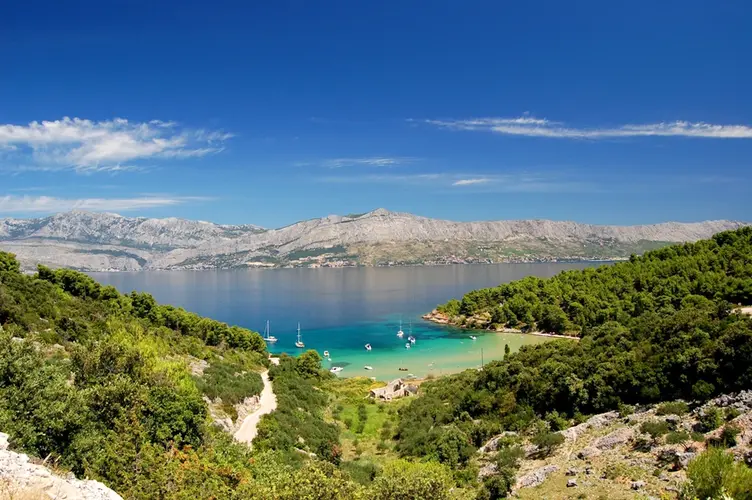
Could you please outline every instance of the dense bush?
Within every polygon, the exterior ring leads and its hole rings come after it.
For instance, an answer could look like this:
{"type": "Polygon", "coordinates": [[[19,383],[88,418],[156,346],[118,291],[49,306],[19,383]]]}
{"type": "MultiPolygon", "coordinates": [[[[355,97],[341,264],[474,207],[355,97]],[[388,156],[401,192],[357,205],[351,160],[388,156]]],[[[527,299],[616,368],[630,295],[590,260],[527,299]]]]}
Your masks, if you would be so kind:
{"type": "Polygon", "coordinates": [[[682,416],[688,413],[689,409],[687,403],[680,401],[674,402],[667,402],[662,404],[658,406],[656,411],[656,415],[660,416],[671,415],[675,415],[682,416]]]}
{"type": "Polygon", "coordinates": [[[687,500],[697,498],[714,500],[724,498],[732,498],[736,500],[752,500],[752,470],[742,463],[735,461],[732,455],[719,448],[711,447],[689,463],[687,471],[688,482],[682,493],[682,498],[687,500]]]}
{"type": "Polygon", "coordinates": [[[642,423],[640,427],[640,431],[644,433],[648,434],[654,439],[655,439],[668,433],[670,429],[668,423],[664,421],[648,421],[642,423]]]}

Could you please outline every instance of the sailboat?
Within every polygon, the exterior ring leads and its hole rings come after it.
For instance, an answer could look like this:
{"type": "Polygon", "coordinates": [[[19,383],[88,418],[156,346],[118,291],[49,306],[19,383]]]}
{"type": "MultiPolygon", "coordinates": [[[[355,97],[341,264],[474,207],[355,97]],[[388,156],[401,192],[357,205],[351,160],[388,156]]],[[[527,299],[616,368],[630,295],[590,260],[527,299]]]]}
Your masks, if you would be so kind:
{"type": "Polygon", "coordinates": [[[408,339],[411,344],[415,344],[416,343],[416,339],[412,334],[412,326],[410,322],[408,339]]]}
{"type": "Polygon", "coordinates": [[[405,344],[405,348],[408,349],[412,348],[411,347],[411,343],[409,342],[405,344]]]}
{"type": "Polygon", "coordinates": [[[371,351],[372,349],[372,347],[369,342],[368,344],[365,344],[365,348],[367,351],[371,351]]]}
{"type": "Polygon", "coordinates": [[[268,320],[267,320],[263,339],[267,344],[277,343],[277,338],[271,335],[270,332],[270,324],[268,320]]]}
{"type": "Polygon", "coordinates": [[[402,322],[400,319],[400,326],[398,331],[397,334],[398,337],[401,338],[404,336],[404,333],[402,329],[402,322]]]}
{"type": "Polygon", "coordinates": [[[300,323],[298,323],[297,334],[297,340],[294,345],[298,348],[303,348],[306,346],[305,345],[302,341],[300,330],[300,323]]]}

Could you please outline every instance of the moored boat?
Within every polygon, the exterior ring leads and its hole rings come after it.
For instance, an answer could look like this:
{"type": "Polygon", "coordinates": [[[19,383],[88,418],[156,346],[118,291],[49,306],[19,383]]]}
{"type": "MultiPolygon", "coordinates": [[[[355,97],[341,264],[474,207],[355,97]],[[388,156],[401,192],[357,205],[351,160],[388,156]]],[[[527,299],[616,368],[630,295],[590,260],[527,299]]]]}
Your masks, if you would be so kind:
{"type": "Polygon", "coordinates": [[[300,331],[300,323],[298,323],[297,334],[297,340],[294,345],[298,348],[303,348],[306,346],[305,345],[302,341],[302,339],[300,331]]]}
{"type": "Polygon", "coordinates": [[[267,320],[264,334],[263,339],[267,344],[275,343],[277,342],[277,338],[271,335],[270,330],[270,322],[267,320]]]}
{"type": "Polygon", "coordinates": [[[372,349],[371,345],[370,344],[370,343],[366,344],[365,343],[365,348],[367,351],[371,351],[372,349]]]}

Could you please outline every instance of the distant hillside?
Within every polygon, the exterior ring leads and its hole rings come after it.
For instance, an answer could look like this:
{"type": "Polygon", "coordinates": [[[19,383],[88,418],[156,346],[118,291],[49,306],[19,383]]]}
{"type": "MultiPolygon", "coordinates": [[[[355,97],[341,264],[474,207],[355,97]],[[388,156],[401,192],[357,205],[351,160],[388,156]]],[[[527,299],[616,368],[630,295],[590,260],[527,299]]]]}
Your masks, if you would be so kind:
{"type": "Polygon", "coordinates": [[[56,267],[69,267],[84,270],[199,269],[301,266],[309,267],[328,266],[432,264],[480,262],[525,262],[582,259],[607,259],[622,258],[672,243],[698,241],[721,231],[742,227],[747,223],[732,221],[710,221],[695,223],[670,223],[636,226],[605,226],[543,220],[460,222],[433,219],[379,209],[368,213],[326,217],[302,221],[282,228],[269,230],[253,225],[223,225],[172,218],[164,219],[128,218],[113,214],[73,211],[39,219],[0,219],[0,248],[16,253],[26,269],[41,263],[56,267]]]}

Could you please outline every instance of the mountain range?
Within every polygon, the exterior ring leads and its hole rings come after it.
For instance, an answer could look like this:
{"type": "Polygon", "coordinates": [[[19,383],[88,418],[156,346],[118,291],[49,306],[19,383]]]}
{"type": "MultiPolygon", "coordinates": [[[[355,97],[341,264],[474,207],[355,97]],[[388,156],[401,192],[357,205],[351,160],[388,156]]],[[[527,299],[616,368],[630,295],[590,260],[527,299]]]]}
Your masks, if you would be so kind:
{"type": "Polygon", "coordinates": [[[748,223],[727,220],[630,226],[595,225],[545,220],[455,222],[378,209],[364,214],[336,215],[303,221],[277,229],[266,229],[252,224],[226,225],[172,218],[129,218],[114,214],[73,211],[36,219],[0,219],[0,249],[15,253],[27,270],[40,263],[53,267],[67,267],[88,271],[131,271],[151,269],[213,269],[259,267],[338,267],[362,265],[408,265],[489,262],[520,262],[619,259],[673,243],[695,241],[725,230],[735,229],[748,223]]]}

